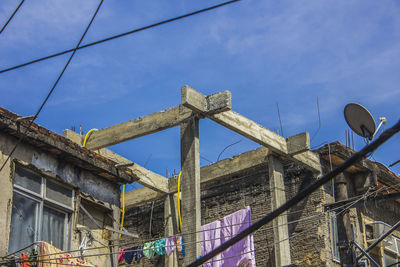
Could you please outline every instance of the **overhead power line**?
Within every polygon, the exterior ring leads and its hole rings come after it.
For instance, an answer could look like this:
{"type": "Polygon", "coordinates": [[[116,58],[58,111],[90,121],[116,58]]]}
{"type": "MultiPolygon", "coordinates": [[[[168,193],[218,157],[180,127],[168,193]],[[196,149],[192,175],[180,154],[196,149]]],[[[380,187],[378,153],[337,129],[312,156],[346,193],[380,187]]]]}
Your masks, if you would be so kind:
{"type": "Polygon", "coordinates": [[[4,163],[0,169],[0,173],[1,172],[15,151],[18,146],[22,141],[24,138],[26,133],[30,128],[33,123],[36,119],[51,95],[56,87],[58,83],[65,71],[71,61],[77,50],[77,49],[83,40],[90,27],[100,8],[103,2],[103,0],[101,0],[94,14],[91,19],[82,36],[78,43],[73,51],[73,52],[65,65],[63,69],[54,83],[51,89],[35,114],[32,119],[31,119],[29,124],[25,131],[18,140],[4,163]]]}
{"type": "Polygon", "coordinates": [[[14,11],[10,17],[7,21],[3,26],[0,31],[0,35],[2,33],[12,19],[17,12],[24,2],[26,0],[22,0],[15,10],[14,11]]]}
{"type": "Polygon", "coordinates": [[[393,127],[383,132],[379,137],[369,144],[365,146],[362,150],[354,154],[344,162],[302,190],[282,205],[238,234],[209,253],[189,264],[188,267],[192,267],[199,266],[206,262],[252,233],[277,217],[282,213],[286,211],[308,196],[318,188],[351,166],[359,161],[369,153],[373,152],[381,145],[394,135],[400,131],[400,119],[393,127]]]}
{"type": "Polygon", "coordinates": [[[55,57],[77,50],[85,48],[99,44],[105,42],[129,35],[138,32],[159,26],[168,23],[198,14],[212,10],[242,0],[232,0],[216,5],[196,11],[189,13],[176,17],[158,22],[150,25],[139,28],[123,33],[116,35],[100,40],[84,45],[78,47],[73,49],[70,49],[60,52],[44,57],[37,59],[12,67],[6,69],[0,70],[0,73],[3,73],[29,65],[35,63],[55,57]]]}

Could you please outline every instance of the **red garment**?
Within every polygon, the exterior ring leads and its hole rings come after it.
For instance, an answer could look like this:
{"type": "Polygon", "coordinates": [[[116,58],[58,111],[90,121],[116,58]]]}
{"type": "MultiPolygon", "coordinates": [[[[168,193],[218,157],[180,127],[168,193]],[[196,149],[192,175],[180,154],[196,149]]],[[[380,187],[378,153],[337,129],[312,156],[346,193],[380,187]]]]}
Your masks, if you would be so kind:
{"type": "Polygon", "coordinates": [[[29,263],[29,259],[28,255],[27,255],[24,253],[22,253],[21,256],[21,262],[20,267],[31,267],[31,264],[29,263]]]}

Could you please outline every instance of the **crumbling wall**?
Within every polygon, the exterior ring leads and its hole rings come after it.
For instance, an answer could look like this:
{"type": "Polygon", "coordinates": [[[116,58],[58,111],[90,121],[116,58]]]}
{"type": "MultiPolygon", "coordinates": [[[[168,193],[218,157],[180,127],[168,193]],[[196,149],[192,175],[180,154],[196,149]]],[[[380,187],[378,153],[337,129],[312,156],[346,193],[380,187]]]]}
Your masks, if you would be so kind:
{"type": "MultiPolygon", "coordinates": [[[[74,188],[76,197],[80,191],[101,202],[108,208],[112,210],[112,214],[115,220],[109,225],[117,230],[119,223],[120,189],[118,184],[117,184],[94,175],[88,171],[79,168],[71,164],[65,162],[62,157],[53,156],[27,144],[20,143],[9,161],[0,174],[1,185],[0,190],[0,210],[4,216],[0,216],[0,256],[7,255],[8,249],[10,227],[11,219],[13,192],[12,169],[15,162],[29,168],[42,175],[68,185],[74,188]]],[[[7,158],[17,142],[16,138],[0,133],[0,167],[7,158]]],[[[97,247],[107,245],[109,240],[118,238],[114,233],[105,233],[101,230],[92,230],[93,236],[96,240],[90,247],[97,247]]],[[[85,231],[79,231],[75,228],[70,231],[71,237],[70,250],[78,250],[85,231]]],[[[99,266],[111,266],[110,258],[108,254],[107,256],[91,257],[87,258],[90,262],[99,266]]],[[[109,248],[104,248],[97,250],[88,250],[85,255],[108,253],[109,248]]],[[[79,208],[75,205],[73,216],[78,216],[78,212],[79,208]]],[[[74,218],[71,218],[71,227],[74,227],[74,218]]]]}
{"type": "MultiPolygon", "coordinates": [[[[268,165],[267,164],[221,179],[212,181],[201,185],[201,215],[202,225],[209,223],[234,212],[246,206],[251,206],[253,222],[271,212],[271,195],[269,186],[268,165]]],[[[326,266],[328,262],[326,248],[329,243],[329,228],[328,217],[324,215],[308,220],[303,220],[304,218],[318,214],[323,211],[323,200],[326,193],[322,189],[316,191],[299,204],[288,211],[288,221],[301,220],[297,222],[288,224],[289,230],[292,262],[302,266],[326,266]]],[[[151,237],[148,230],[151,207],[152,203],[127,210],[126,227],[133,232],[137,232],[141,235],[139,239],[126,239],[139,245],[150,239],[156,239],[164,236],[163,201],[157,201],[153,210],[153,218],[152,233],[151,237]]],[[[254,233],[255,250],[257,266],[274,266],[274,235],[271,223],[254,233]]],[[[306,170],[297,166],[285,163],[285,179],[286,197],[290,198],[301,189],[316,179],[306,170]]],[[[155,266],[156,260],[143,264],[142,266],[155,266]]],[[[160,258],[158,264],[163,263],[160,258]]]]}

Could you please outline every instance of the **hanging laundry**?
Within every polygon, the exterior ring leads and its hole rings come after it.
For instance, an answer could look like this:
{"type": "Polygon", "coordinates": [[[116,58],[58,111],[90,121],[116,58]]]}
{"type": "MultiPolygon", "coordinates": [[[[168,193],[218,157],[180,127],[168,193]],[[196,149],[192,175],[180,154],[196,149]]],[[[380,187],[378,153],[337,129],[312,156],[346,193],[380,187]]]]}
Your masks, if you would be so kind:
{"type": "Polygon", "coordinates": [[[98,267],[92,264],[87,261],[76,258],[72,255],[61,250],[55,247],[44,241],[41,241],[41,247],[40,252],[38,257],[39,261],[38,267],[56,267],[61,265],[80,266],[84,265],[85,266],[89,266],[98,267]]]}
{"type": "Polygon", "coordinates": [[[21,256],[21,260],[20,267],[31,267],[31,264],[30,264],[28,255],[24,253],[22,253],[21,256]]]}
{"type": "Polygon", "coordinates": [[[159,255],[164,255],[166,253],[165,248],[165,238],[161,238],[161,239],[155,241],[155,253],[157,253],[159,255]]]}
{"type": "Polygon", "coordinates": [[[170,256],[172,252],[176,249],[176,240],[175,236],[171,237],[166,238],[165,245],[165,250],[167,255],[170,256]]]}
{"type": "Polygon", "coordinates": [[[118,264],[122,263],[122,262],[124,259],[123,255],[124,257],[125,253],[126,250],[125,249],[121,249],[119,252],[118,257],[118,264]]]}
{"type": "Polygon", "coordinates": [[[185,252],[184,239],[182,235],[178,235],[180,236],[176,236],[176,238],[177,250],[182,253],[182,256],[185,257],[185,252]]]}
{"type": "Polygon", "coordinates": [[[124,254],[123,257],[125,259],[126,263],[131,264],[134,258],[136,262],[138,264],[143,256],[143,247],[142,245],[140,246],[136,246],[126,249],[124,254]]]}
{"type": "MultiPolygon", "coordinates": [[[[203,256],[210,252],[214,249],[221,245],[221,240],[220,236],[221,232],[221,221],[218,220],[202,226],[201,230],[202,230],[201,256],[203,256]]],[[[221,255],[221,253],[216,256],[203,265],[205,267],[217,267],[222,266],[221,255]]]]}
{"type": "Polygon", "coordinates": [[[154,256],[155,252],[155,241],[151,241],[153,242],[148,242],[143,245],[143,252],[144,256],[145,256],[150,259],[151,258],[154,256]]]}
{"type": "MultiPolygon", "coordinates": [[[[220,245],[227,241],[250,226],[252,221],[251,214],[251,210],[249,206],[229,215],[224,217],[218,221],[203,226],[201,230],[207,230],[201,233],[203,238],[202,247],[202,256],[203,256],[220,245]],[[205,240],[215,239],[220,238],[211,243],[205,240]]],[[[219,258],[215,257],[213,262],[208,265],[204,264],[204,266],[241,266],[252,267],[256,267],[254,248],[254,241],[253,234],[246,237],[221,253],[219,258]],[[215,260],[219,259],[219,261],[215,260]]]]}

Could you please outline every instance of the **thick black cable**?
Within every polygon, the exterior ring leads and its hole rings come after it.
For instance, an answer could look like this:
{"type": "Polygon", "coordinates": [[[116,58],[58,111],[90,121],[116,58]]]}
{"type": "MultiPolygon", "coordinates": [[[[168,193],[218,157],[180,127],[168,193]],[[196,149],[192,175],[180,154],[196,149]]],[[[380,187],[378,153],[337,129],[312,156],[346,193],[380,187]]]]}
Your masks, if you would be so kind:
{"type": "Polygon", "coordinates": [[[7,72],[16,69],[51,58],[55,57],[77,50],[85,48],[105,42],[122,37],[128,35],[145,30],[162,25],[168,23],[188,17],[201,13],[215,9],[242,0],[232,0],[223,3],[206,8],[196,11],[179,16],[146,26],[139,28],[123,33],[116,35],[100,40],[84,45],[78,47],[74,49],[70,49],[60,52],[41,58],[30,61],[16,66],[1,70],[0,69],[0,73],[7,72]]]}
{"type": "Polygon", "coordinates": [[[321,186],[366,156],[367,154],[372,152],[394,135],[400,131],[400,119],[393,127],[383,132],[379,137],[369,144],[364,147],[361,151],[357,152],[344,162],[328,173],[302,190],[278,208],[268,214],[243,231],[238,234],[209,253],[186,266],[190,267],[199,266],[211,259],[228,248],[274,219],[287,210],[298,203],[321,186]]]}
{"type": "Polygon", "coordinates": [[[51,89],[44,100],[32,119],[29,124],[25,131],[18,140],[4,163],[0,169],[0,173],[2,171],[7,162],[8,162],[18,146],[22,141],[26,135],[27,132],[30,128],[33,123],[36,119],[51,95],[56,87],[58,83],[65,71],[71,61],[77,50],[79,46],[83,40],[90,27],[100,8],[103,2],[103,0],[101,0],[94,14],[91,19],[82,36],[70,57],[53,85],[51,89]]]}
{"type": "Polygon", "coordinates": [[[7,21],[3,26],[0,31],[0,35],[2,33],[12,19],[17,12],[24,2],[26,0],[22,0],[15,10],[14,11],[10,17],[7,21]]]}

